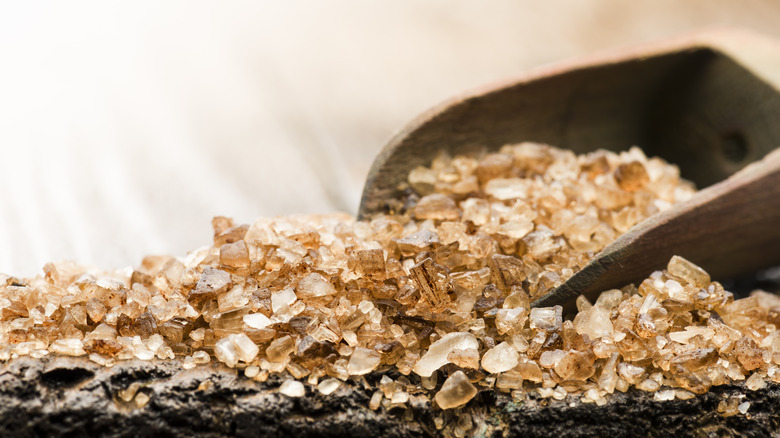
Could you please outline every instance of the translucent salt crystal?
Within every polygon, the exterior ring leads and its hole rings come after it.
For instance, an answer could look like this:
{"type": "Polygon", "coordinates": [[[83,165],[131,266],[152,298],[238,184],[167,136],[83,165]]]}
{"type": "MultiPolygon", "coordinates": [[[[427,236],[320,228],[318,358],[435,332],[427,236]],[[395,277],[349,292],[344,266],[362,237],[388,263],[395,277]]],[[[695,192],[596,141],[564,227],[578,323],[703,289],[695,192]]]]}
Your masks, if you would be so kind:
{"type": "Polygon", "coordinates": [[[139,382],[132,382],[128,387],[117,392],[117,396],[122,400],[126,402],[130,402],[135,397],[137,392],[143,385],[139,382]]]}
{"type": "Polygon", "coordinates": [[[138,392],[134,399],[134,402],[138,408],[143,408],[150,400],[150,396],[144,392],[138,392]]]}
{"type": "Polygon", "coordinates": [[[524,237],[536,227],[533,222],[529,220],[512,220],[501,224],[498,228],[498,233],[513,239],[520,239],[524,237]]]}
{"type": "Polygon", "coordinates": [[[356,347],[351,356],[347,368],[347,372],[351,375],[363,375],[368,373],[375,369],[379,364],[381,360],[381,354],[374,350],[360,347],[356,347]]]}
{"type": "Polygon", "coordinates": [[[565,399],[568,394],[568,393],[565,388],[564,388],[560,386],[556,387],[552,395],[552,398],[556,400],[561,400],[565,399]]]}
{"type": "Polygon", "coordinates": [[[193,361],[197,364],[207,364],[211,362],[211,358],[207,352],[203,351],[197,351],[192,354],[193,361]]]}
{"type": "Polygon", "coordinates": [[[301,397],[305,395],[305,388],[303,384],[299,381],[290,379],[285,381],[280,385],[279,390],[280,393],[289,397],[294,398],[301,397]]]}
{"type": "Polygon", "coordinates": [[[194,290],[189,295],[188,300],[194,305],[199,305],[209,300],[214,299],[221,293],[227,290],[231,283],[231,279],[230,274],[224,271],[212,268],[205,268],[194,290]]]}
{"type": "Polygon", "coordinates": [[[660,388],[660,384],[655,380],[649,378],[643,380],[635,385],[637,389],[644,391],[651,392],[656,391],[660,388]]]}
{"type": "Polygon", "coordinates": [[[679,256],[673,256],[670,260],[667,267],[667,271],[671,274],[686,281],[689,284],[698,288],[705,288],[710,284],[711,280],[710,275],[701,268],[684,258],[679,256]]]}
{"type": "Polygon", "coordinates": [[[700,336],[706,339],[711,339],[714,335],[714,330],[710,328],[706,327],[694,326],[687,326],[685,331],[677,332],[672,332],[668,334],[670,340],[684,344],[688,344],[691,339],[696,336],[700,336]]]}
{"type": "Polygon", "coordinates": [[[763,377],[758,373],[753,373],[745,382],[745,387],[752,391],[760,390],[766,388],[767,385],[763,377]]]}
{"type": "Polygon", "coordinates": [[[375,391],[371,398],[369,402],[369,409],[373,410],[377,410],[379,407],[382,401],[383,397],[383,395],[382,391],[375,391]]]}
{"type": "Polygon", "coordinates": [[[254,366],[248,366],[244,371],[245,376],[248,378],[253,378],[259,374],[261,369],[257,366],[253,365],[254,366]]]}
{"type": "Polygon", "coordinates": [[[630,161],[632,162],[620,164],[614,172],[614,178],[620,188],[627,191],[632,192],[639,190],[647,184],[650,180],[649,176],[643,164],[638,161],[630,161]]]}
{"type": "Polygon", "coordinates": [[[234,268],[244,268],[249,266],[251,261],[250,260],[248,248],[244,240],[240,240],[233,243],[226,243],[220,247],[220,264],[234,268]]]}
{"type": "Polygon", "coordinates": [[[107,311],[107,307],[100,301],[94,298],[92,298],[86,302],[86,311],[90,318],[94,322],[100,322],[107,311]]]}
{"type": "Polygon", "coordinates": [[[217,359],[230,367],[235,367],[239,360],[239,356],[234,343],[228,338],[218,340],[214,347],[214,353],[217,359]]]}
{"type": "Polygon", "coordinates": [[[618,378],[616,372],[617,361],[619,357],[619,353],[613,353],[605,363],[602,368],[601,373],[598,380],[598,384],[601,390],[610,394],[614,392],[618,378]]]}
{"type": "Polygon", "coordinates": [[[480,357],[478,349],[464,349],[466,350],[457,349],[450,352],[447,357],[448,361],[462,368],[478,369],[480,357]]]}
{"type": "Polygon", "coordinates": [[[521,375],[515,372],[507,372],[499,374],[496,379],[496,388],[508,390],[521,388],[522,386],[523,379],[521,375]]]}
{"type": "Polygon", "coordinates": [[[455,350],[479,349],[479,343],[473,334],[466,332],[453,332],[445,335],[437,341],[431,344],[427,352],[422,356],[413,369],[415,373],[422,377],[430,377],[434,371],[449,363],[448,354],[455,350]]]}
{"type": "Polygon", "coordinates": [[[515,349],[510,346],[507,342],[503,342],[488,350],[483,356],[481,365],[487,372],[495,374],[507,371],[515,367],[518,363],[519,355],[515,349]]]}
{"type": "Polygon", "coordinates": [[[262,329],[272,324],[271,320],[262,313],[251,313],[253,314],[248,314],[243,317],[243,322],[248,326],[255,329],[262,329]]]}
{"type": "Polygon", "coordinates": [[[749,409],[751,405],[751,403],[746,401],[747,402],[743,402],[738,405],[737,409],[742,415],[746,414],[749,409]]]}
{"type": "Polygon", "coordinates": [[[594,374],[595,370],[593,366],[593,360],[590,359],[588,355],[578,351],[569,351],[555,364],[554,369],[557,374],[564,380],[585,380],[594,374]]]}
{"type": "Polygon", "coordinates": [[[674,280],[669,279],[664,283],[664,287],[669,296],[674,299],[686,301],[689,297],[685,293],[684,289],[680,283],[674,280]]]}
{"type": "Polygon", "coordinates": [[[317,386],[318,391],[324,395],[328,395],[334,392],[341,387],[342,383],[339,380],[332,378],[321,381],[317,386]]]}
{"type": "Polygon", "coordinates": [[[540,366],[548,369],[553,367],[565,356],[566,352],[557,348],[556,350],[548,350],[543,352],[540,357],[538,361],[540,366]]]}
{"type": "Polygon", "coordinates": [[[49,347],[49,352],[56,354],[72,356],[77,356],[86,355],[86,351],[84,349],[82,340],[78,339],[60,339],[54,341],[49,347]]]}
{"type": "Polygon", "coordinates": [[[531,329],[545,331],[559,331],[562,327],[562,306],[553,306],[555,307],[539,308],[531,308],[529,320],[531,329]]]}
{"type": "Polygon", "coordinates": [[[525,199],[528,197],[528,193],[531,187],[530,181],[528,180],[517,178],[498,178],[490,180],[485,186],[484,190],[486,194],[498,200],[525,199]]]}
{"type": "Polygon", "coordinates": [[[595,304],[596,305],[606,309],[610,310],[618,306],[622,300],[623,294],[621,290],[617,289],[613,289],[601,293],[595,304]]]}
{"type": "Polygon", "coordinates": [[[436,394],[434,398],[439,407],[443,409],[449,409],[464,405],[469,401],[477,394],[477,390],[471,383],[466,375],[461,371],[455,371],[443,384],[440,391],[436,394]]]}
{"type": "Polygon", "coordinates": [[[320,274],[316,273],[311,273],[300,280],[296,289],[300,298],[311,298],[332,295],[336,293],[335,287],[331,283],[330,281],[320,274]]]}
{"type": "Polygon", "coordinates": [[[642,367],[627,363],[623,362],[623,363],[618,364],[617,369],[618,373],[622,379],[629,383],[634,384],[638,383],[641,379],[645,376],[646,370],[642,367]]]}
{"type": "Polygon", "coordinates": [[[428,194],[432,192],[437,181],[437,172],[431,169],[422,166],[418,166],[409,173],[408,181],[413,190],[419,194],[424,195],[428,194]]]}
{"type": "Polygon", "coordinates": [[[460,212],[454,200],[445,194],[435,193],[423,197],[418,202],[414,208],[413,213],[414,217],[419,220],[424,220],[428,219],[437,220],[457,220],[460,216],[460,212]]]}
{"type": "Polygon", "coordinates": [[[695,394],[689,391],[682,389],[678,389],[676,390],[675,391],[675,395],[678,399],[683,400],[687,400],[692,398],[695,397],[695,394]]]}
{"type": "Polygon", "coordinates": [[[271,362],[283,362],[295,349],[295,341],[290,335],[286,335],[273,341],[272,341],[266,349],[266,355],[271,362]]]}
{"type": "Polygon", "coordinates": [[[271,301],[272,311],[275,313],[284,307],[288,307],[294,303],[298,298],[292,288],[288,288],[277,292],[273,292],[271,295],[271,301]]]}
{"type": "Polygon", "coordinates": [[[258,346],[244,333],[237,334],[232,334],[227,338],[234,344],[237,355],[239,359],[247,363],[251,362],[256,357],[259,352],[258,346]]]}
{"type": "Polygon", "coordinates": [[[660,390],[654,393],[653,397],[655,401],[667,401],[674,400],[676,395],[676,391],[672,389],[667,389],[669,390],[660,390]]]}
{"type": "Polygon", "coordinates": [[[450,301],[448,294],[449,288],[448,278],[443,268],[434,263],[430,257],[429,257],[410,268],[410,273],[419,289],[422,296],[434,309],[440,309],[447,305],[450,301]]]}
{"type": "Polygon", "coordinates": [[[496,313],[496,327],[499,334],[514,333],[522,330],[528,317],[528,313],[525,308],[519,307],[521,308],[507,309],[499,309],[496,313]]]}
{"type": "Polygon", "coordinates": [[[611,312],[600,305],[596,305],[586,310],[580,312],[574,317],[573,324],[576,332],[582,335],[588,335],[592,341],[600,338],[609,336],[613,333],[614,329],[610,316],[611,312]]]}

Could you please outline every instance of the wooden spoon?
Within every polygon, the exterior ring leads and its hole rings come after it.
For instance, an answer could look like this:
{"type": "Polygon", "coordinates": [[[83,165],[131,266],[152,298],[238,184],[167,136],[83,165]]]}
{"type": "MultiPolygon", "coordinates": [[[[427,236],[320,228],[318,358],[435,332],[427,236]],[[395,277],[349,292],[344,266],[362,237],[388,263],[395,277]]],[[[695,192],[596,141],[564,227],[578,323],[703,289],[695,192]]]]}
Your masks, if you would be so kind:
{"type": "Polygon", "coordinates": [[[570,311],[578,294],[593,298],[601,291],[633,282],[664,266],[672,255],[678,254],[701,266],[717,279],[724,279],[780,263],[780,159],[776,153],[736,174],[742,167],[759,160],[780,145],[780,44],[741,30],[710,31],[545,68],[446,102],[413,120],[382,149],[369,172],[358,216],[362,218],[399,209],[399,189],[410,171],[420,165],[428,165],[441,149],[453,154],[473,154],[526,140],[546,143],[584,153],[600,148],[620,151],[639,144],[649,156],[657,155],[679,165],[683,176],[702,187],[717,183],[684,203],[640,223],[602,251],[592,262],[555,290],[533,303],[537,306],[563,305],[570,311]]]}

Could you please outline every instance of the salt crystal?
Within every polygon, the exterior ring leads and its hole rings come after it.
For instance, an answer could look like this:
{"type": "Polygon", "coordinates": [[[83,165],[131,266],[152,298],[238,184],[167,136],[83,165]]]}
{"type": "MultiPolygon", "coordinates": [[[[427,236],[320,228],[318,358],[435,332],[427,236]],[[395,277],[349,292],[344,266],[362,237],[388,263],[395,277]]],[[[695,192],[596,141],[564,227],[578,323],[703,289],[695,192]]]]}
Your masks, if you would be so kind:
{"type": "Polygon", "coordinates": [[[211,357],[204,351],[197,351],[192,354],[193,359],[196,364],[206,364],[210,363],[211,359],[211,357]]]}
{"type": "Polygon", "coordinates": [[[488,350],[484,355],[481,362],[482,366],[487,372],[495,374],[507,371],[515,367],[518,363],[519,355],[515,349],[510,346],[507,342],[503,342],[488,350]]]}
{"type": "Polygon", "coordinates": [[[711,283],[710,275],[705,271],[703,269],[682,257],[674,255],[670,260],[667,267],[669,273],[684,280],[689,284],[698,288],[705,288],[711,283]]]}
{"type": "Polygon", "coordinates": [[[369,402],[369,409],[373,410],[377,410],[379,407],[381,403],[383,396],[383,395],[382,391],[375,391],[371,398],[369,402]]]}
{"type": "Polygon", "coordinates": [[[746,401],[739,404],[737,408],[740,413],[744,415],[745,414],[746,414],[749,409],[751,405],[751,403],[746,401]]]}
{"type": "Polygon", "coordinates": [[[253,378],[259,374],[260,370],[261,369],[257,366],[253,365],[252,366],[248,366],[244,371],[245,376],[248,378],[253,378]]]}
{"type": "Polygon", "coordinates": [[[556,350],[548,350],[543,352],[540,357],[538,361],[540,366],[548,369],[553,367],[565,356],[566,352],[557,348],[556,350]]]}
{"type": "Polygon", "coordinates": [[[569,351],[555,364],[554,369],[557,374],[564,380],[585,380],[594,374],[595,370],[593,366],[593,360],[583,353],[578,351],[569,351]]]}
{"type": "Polygon", "coordinates": [[[258,346],[244,333],[240,333],[238,334],[231,334],[228,338],[234,345],[238,358],[246,363],[251,362],[256,357],[259,352],[258,346]]]}
{"type": "Polygon", "coordinates": [[[434,220],[457,220],[460,216],[460,212],[454,200],[443,194],[436,193],[422,197],[414,208],[413,213],[414,217],[419,220],[433,219],[434,220]]]}
{"type": "Polygon", "coordinates": [[[381,354],[374,350],[360,347],[356,347],[351,356],[347,368],[347,372],[351,375],[364,375],[374,370],[379,364],[381,360],[381,354]]]}
{"type": "Polygon", "coordinates": [[[678,399],[683,400],[687,400],[692,398],[695,397],[695,394],[689,391],[682,389],[678,389],[676,390],[675,391],[675,395],[678,399]]]}
{"type": "Polygon", "coordinates": [[[528,317],[528,313],[525,308],[519,307],[521,308],[507,309],[499,309],[496,314],[496,327],[499,334],[514,333],[522,329],[528,317]]]}
{"type": "Polygon", "coordinates": [[[760,390],[766,388],[767,385],[763,377],[758,373],[753,373],[745,382],[745,387],[752,391],[760,390]]]}
{"type": "Polygon", "coordinates": [[[655,401],[667,401],[672,400],[675,398],[676,394],[675,390],[671,389],[667,389],[669,390],[662,390],[658,391],[653,394],[653,397],[655,401]]]}
{"type": "Polygon", "coordinates": [[[149,395],[144,392],[138,392],[134,399],[134,402],[138,408],[143,408],[150,400],[150,399],[149,395]]]}
{"type": "Polygon", "coordinates": [[[302,298],[311,298],[332,295],[336,293],[335,287],[323,275],[316,273],[311,273],[301,279],[298,284],[297,289],[298,295],[302,298]]]}
{"type": "Polygon", "coordinates": [[[450,362],[448,358],[449,353],[455,350],[478,349],[479,344],[476,338],[473,334],[466,332],[453,332],[445,335],[437,341],[431,344],[427,352],[422,356],[413,369],[415,373],[422,377],[430,377],[434,371],[450,362]]]}
{"type": "Polygon", "coordinates": [[[562,306],[553,306],[555,307],[539,308],[535,308],[531,309],[529,320],[530,322],[530,328],[535,330],[550,331],[559,331],[562,327],[562,306]]]}
{"type": "Polygon", "coordinates": [[[295,398],[301,397],[305,395],[305,389],[304,385],[300,382],[296,380],[286,380],[280,385],[279,390],[280,393],[288,397],[295,398]]]}
{"type": "Polygon", "coordinates": [[[271,320],[262,313],[251,313],[253,314],[248,314],[243,317],[243,322],[248,326],[255,329],[262,329],[272,324],[271,320]]]}
{"type": "Polygon", "coordinates": [[[462,371],[456,371],[444,382],[439,392],[435,395],[434,399],[441,409],[451,409],[465,404],[473,398],[477,394],[477,390],[462,371]]]}
{"type": "Polygon", "coordinates": [[[324,395],[328,395],[334,392],[341,387],[342,383],[339,380],[332,378],[321,381],[317,386],[318,391],[324,395]]]}
{"type": "Polygon", "coordinates": [[[528,192],[530,188],[530,181],[518,178],[496,178],[487,182],[484,189],[486,194],[498,200],[524,199],[528,196],[528,192]]]}
{"type": "Polygon", "coordinates": [[[647,172],[644,166],[638,161],[632,161],[632,162],[620,164],[615,171],[614,174],[615,179],[621,189],[631,192],[637,191],[646,185],[650,180],[647,172]]]}
{"type": "Polygon", "coordinates": [[[464,349],[466,350],[457,349],[450,352],[447,356],[448,361],[462,368],[478,369],[479,365],[480,355],[478,349],[464,349]]]}
{"type": "Polygon", "coordinates": [[[272,311],[276,313],[277,312],[284,307],[292,305],[298,298],[292,288],[288,288],[277,292],[273,292],[271,295],[271,301],[272,311]]]}
{"type": "Polygon", "coordinates": [[[272,341],[266,349],[266,355],[271,362],[282,362],[294,351],[296,346],[295,341],[290,335],[286,335],[273,341],[272,341]]]}
{"type": "Polygon", "coordinates": [[[239,357],[234,343],[228,338],[223,338],[216,343],[214,347],[214,353],[217,359],[225,364],[230,367],[234,367],[238,363],[239,357]]]}
{"type": "Polygon", "coordinates": [[[53,342],[49,347],[49,351],[55,354],[58,354],[72,356],[77,356],[86,355],[86,351],[84,349],[82,340],[78,339],[60,339],[53,342]]]}
{"type": "Polygon", "coordinates": [[[232,268],[247,268],[250,264],[249,250],[246,244],[242,239],[238,241],[233,243],[227,243],[221,246],[220,251],[220,263],[232,268]]]}

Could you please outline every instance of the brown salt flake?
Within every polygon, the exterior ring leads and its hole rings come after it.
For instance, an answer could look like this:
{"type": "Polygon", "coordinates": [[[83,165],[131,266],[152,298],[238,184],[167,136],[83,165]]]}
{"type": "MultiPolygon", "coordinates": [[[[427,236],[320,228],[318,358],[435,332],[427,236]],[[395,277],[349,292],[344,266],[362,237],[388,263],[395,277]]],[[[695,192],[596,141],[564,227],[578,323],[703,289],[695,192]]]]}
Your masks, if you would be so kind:
{"type": "Polygon", "coordinates": [[[122,345],[115,341],[108,339],[90,339],[83,342],[83,347],[86,352],[91,354],[96,353],[105,356],[113,357],[123,349],[122,345]]]}
{"type": "Polygon", "coordinates": [[[351,375],[363,375],[372,371],[380,364],[382,356],[379,352],[367,348],[357,347],[353,352],[347,366],[347,372],[351,375]]]}
{"type": "Polygon", "coordinates": [[[235,269],[245,268],[249,266],[251,262],[247,245],[244,240],[239,240],[233,243],[226,243],[220,247],[220,264],[235,269]]]}
{"type": "Polygon", "coordinates": [[[410,272],[423,298],[430,304],[433,309],[438,310],[442,309],[450,303],[449,292],[451,289],[450,280],[444,268],[434,263],[430,257],[425,259],[411,268],[410,272]]]}
{"type": "Polygon", "coordinates": [[[528,312],[525,308],[519,307],[521,308],[505,309],[497,309],[495,322],[498,333],[502,335],[516,333],[523,329],[528,318],[528,312]]]}
{"type": "Polygon", "coordinates": [[[555,364],[554,369],[557,374],[564,380],[586,380],[594,374],[595,370],[593,364],[595,358],[578,351],[569,351],[555,364]]]}
{"type": "Polygon", "coordinates": [[[499,254],[496,254],[491,257],[492,267],[491,271],[493,280],[498,287],[504,291],[508,291],[514,286],[521,286],[523,282],[527,277],[525,268],[521,260],[517,257],[499,254]]]}
{"type": "Polygon", "coordinates": [[[719,356],[718,355],[717,351],[711,348],[703,348],[689,351],[676,355],[672,360],[672,365],[681,365],[692,372],[711,365],[717,362],[719,356]]]}
{"type": "Polygon", "coordinates": [[[483,369],[490,373],[495,374],[507,371],[513,368],[518,364],[519,358],[518,352],[506,342],[502,342],[484,353],[481,363],[483,369]]]}
{"type": "Polygon", "coordinates": [[[300,280],[296,289],[298,297],[303,299],[308,298],[313,298],[327,296],[336,294],[336,290],[332,283],[322,275],[318,273],[311,273],[300,280]]]}
{"type": "Polygon", "coordinates": [[[473,348],[467,349],[456,349],[451,351],[447,356],[447,360],[451,363],[462,368],[477,369],[479,368],[480,355],[478,350],[473,348]]]}
{"type": "Polygon", "coordinates": [[[615,179],[619,187],[623,190],[631,192],[637,191],[646,185],[649,181],[649,176],[643,164],[638,161],[632,161],[632,162],[620,164],[615,171],[614,174],[615,179]]]}
{"type": "Polygon", "coordinates": [[[413,256],[425,250],[433,249],[435,247],[440,243],[439,237],[437,234],[426,228],[409,235],[403,238],[395,240],[400,251],[407,256],[413,256]]]}
{"type": "Polygon", "coordinates": [[[359,250],[354,252],[353,257],[354,262],[357,273],[372,279],[380,280],[384,279],[386,272],[386,268],[384,252],[382,249],[370,249],[368,250],[359,250]]]}
{"type": "Polygon", "coordinates": [[[195,289],[190,292],[188,299],[192,305],[199,306],[210,300],[216,299],[217,295],[226,291],[231,284],[231,276],[226,272],[218,269],[210,268],[206,268],[197,283],[195,289]]]}
{"type": "Polygon", "coordinates": [[[531,329],[548,332],[560,331],[562,327],[562,306],[553,306],[555,307],[539,308],[535,308],[531,309],[529,319],[531,329]]]}
{"type": "Polygon", "coordinates": [[[457,220],[460,216],[460,211],[453,199],[446,195],[437,193],[422,197],[415,206],[413,212],[414,217],[419,220],[425,220],[429,219],[436,220],[457,220]]]}
{"type": "Polygon", "coordinates": [[[484,184],[489,180],[503,176],[510,170],[513,164],[513,158],[512,156],[500,153],[492,153],[494,154],[489,154],[480,160],[474,172],[480,183],[484,184]]]}
{"type": "Polygon", "coordinates": [[[761,350],[753,339],[747,336],[744,336],[735,343],[734,350],[737,355],[738,360],[746,370],[750,371],[759,368],[765,363],[763,359],[763,351],[761,350]]]}
{"type": "Polygon", "coordinates": [[[452,409],[464,405],[473,398],[477,394],[477,390],[469,380],[465,373],[461,371],[457,371],[450,375],[434,398],[436,402],[441,409],[452,409]]]}
{"type": "Polygon", "coordinates": [[[709,274],[701,268],[684,258],[676,255],[670,259],[667,268],[669,273],[685,281],[692,286],[699,288],[705,288],[710,285],[711,278],[709,274]]]}

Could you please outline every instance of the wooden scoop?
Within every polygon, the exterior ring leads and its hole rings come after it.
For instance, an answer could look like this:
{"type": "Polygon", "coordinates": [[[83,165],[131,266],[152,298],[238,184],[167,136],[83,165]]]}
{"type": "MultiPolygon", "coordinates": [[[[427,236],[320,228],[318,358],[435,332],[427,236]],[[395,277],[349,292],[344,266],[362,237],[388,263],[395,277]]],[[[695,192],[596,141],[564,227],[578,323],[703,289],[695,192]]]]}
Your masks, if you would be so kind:
{"type": "Polygon", "coordinates": [[[634,282],[663,267],[672,255],[681,255],[707,270],[715,279],[726,279],[780,263],[780,152],[761,159],[780,145],[780,44],[742,31],[721,30],[701,33],[534,71],[524,76],[452,100],[425,113],[404,128],[382,150],[370,170],[359,211],[360,219],[398,208],[399,187],[413,168],[427,164],[443,149],[453,155],[495,150],[506,144],[530,141],[546,143],[584,153],[599,148],[622,150],[639,144],[649,156],[657,155],[679,165],[683,176],[701,187],[710,186],[686,202],[643,221],[602,251],[593,261],[558,288],[535,302],[535,306],[563,305],[567,311],[573,310],[576,297],[581,293],[592,299],[601,291],[634,282]]]}

